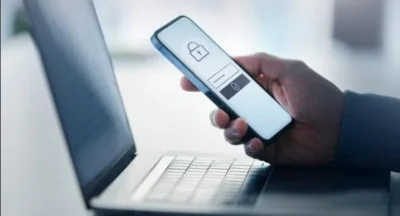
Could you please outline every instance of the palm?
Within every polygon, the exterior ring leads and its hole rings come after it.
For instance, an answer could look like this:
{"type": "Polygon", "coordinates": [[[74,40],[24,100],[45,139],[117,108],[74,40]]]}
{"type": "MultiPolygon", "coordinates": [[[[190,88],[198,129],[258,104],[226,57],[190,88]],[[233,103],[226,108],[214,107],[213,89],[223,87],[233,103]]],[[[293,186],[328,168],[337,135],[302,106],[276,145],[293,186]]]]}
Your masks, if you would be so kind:
{"type": "Polygon", "coordinates": [[[333,161],[335,146],[337,139],[337,130],[336,126],[340,116],[331,120],[324,117],[328,114],[336,113],[341,105],[334,105],[328,101],[326,97],[340,97],[341,91],[314,72],[310,73],[310,69],[303,64],[303,69],[294,74],[289,74],[277,80],[269,80],[262,76],[258,78],[259,82],[272,93],[282,106],[284,106],[293,117],[295,121],[292,127],[279,137],[271,147],[273,154],[269,155],[261,153],[257,155],[260,159],[269,160],[272,164],[287,165],[324,165],[329,164],[333,161]],[[316,88],[321,90],[316,92],[316,88]],[[323,94],[319,91],[324,91],[323,94]],[[322,99],[320,95],[324,96],[322,99]]]}

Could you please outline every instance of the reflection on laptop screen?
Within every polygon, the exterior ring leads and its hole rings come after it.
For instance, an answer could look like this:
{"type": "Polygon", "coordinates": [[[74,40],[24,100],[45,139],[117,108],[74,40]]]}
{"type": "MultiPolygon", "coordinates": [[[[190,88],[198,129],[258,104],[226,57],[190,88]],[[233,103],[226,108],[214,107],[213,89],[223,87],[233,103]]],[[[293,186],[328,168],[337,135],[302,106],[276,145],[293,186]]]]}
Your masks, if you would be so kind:
{"type": "Polygon", "coordinates": [[[128,151],[134,151],[133,139],[116,82],[108,52],[91,1],[84,1],[80,0],[68,1],[29,0],[24,2],[32,25],[32,32],[41,55],[47,77],[69,149],[81,187],[85,187],[108,167],[128,151]]]}

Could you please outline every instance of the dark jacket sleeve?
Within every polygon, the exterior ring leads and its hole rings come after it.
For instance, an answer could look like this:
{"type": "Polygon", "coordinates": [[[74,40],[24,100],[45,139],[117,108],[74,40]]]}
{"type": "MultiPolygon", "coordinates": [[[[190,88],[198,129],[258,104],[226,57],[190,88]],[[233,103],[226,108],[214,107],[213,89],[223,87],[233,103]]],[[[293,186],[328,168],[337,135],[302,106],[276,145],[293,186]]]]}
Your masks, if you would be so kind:
{"type": "Polygon", "coordinates": [[[345,92],[345,105],[343,115],[339,142],[337,152],[336,165],[343,167],[354,167],[386,169],[394,171],[400,171],[400,99],[380,96],[372,94],[359,94],[349,91],[345,92]]]}

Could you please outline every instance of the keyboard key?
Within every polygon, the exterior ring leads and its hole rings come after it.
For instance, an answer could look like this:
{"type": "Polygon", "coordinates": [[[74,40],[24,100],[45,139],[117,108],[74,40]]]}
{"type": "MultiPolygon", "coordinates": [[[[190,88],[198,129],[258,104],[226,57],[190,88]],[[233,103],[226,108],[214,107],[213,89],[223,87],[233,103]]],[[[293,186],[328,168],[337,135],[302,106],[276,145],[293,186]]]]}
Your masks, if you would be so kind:
{"type": "Polygon", "coordinates": [[[222,181],[202,181],[199,185],[199,187],[219,187],[219,185],[220,185],[222,181]]]}
{"type": "Polygon", "coordinates": [[[188,170],[189,171],[204,171],[204,172],[208,170],[208,167],[195,166],[191,166],[188,170]]]}
{"type": "Polygon", "coordinates": [[[246,176],[248,172],[248,170],[238,169],[232,169],[228,171],[228,175],[229,174],[237,175],[235,174],[240,175],[246,176]]]}
{"type": "Polygon", "coordinates": [[[213,162],[214,160],[214,158],[206,157],[196,157],[194,161],[195,162],[201,162],[199,161],[204,162],[213,162]]]}
{"type": "Polygon", "coordinates": [[[199,166],[210,166],[212,163],[212,161],[195,161],[190,165],[194,166],[198,165],[199,166]]]}
{"type": "Polygon", "coordinates": [[[175,167],[170,167],[169,166],[168,171],[171,170],[183,170],[184,171],[188,169],[188,167],[180,166],[173,166],[175,167]]]}
{"type": "Polygon", "coordinates": [[[194,179],[186,178],[182,178],[180,182],[179,181],[179,185],[194,185],[198,184],[201,180],[202,179],[194,179]]]}
{"type": "Polygon", "coordinates": [[[204,178],[203,177],[202,182],[222,182],[223,180],[223,178],[204,178]]]}
{"type": "Polygon", "coordinates": [[[225,178],[225,174],[206,174],[206,175],[202,177],[205,179],[219,179],[223,180],[225,178]]]}
{"type": "Polygon", "coordinates": [[[187,181],[198,181],[202,179],[204,177],[201,175],[194,175],[190,174],[186,174],[181,178],[184,179],[187,181]]]}
{"type": "Polygon", "coordinates": [[[189,161],[173,161],[170,165],[170,166],[174,165],[178,165],[187,166],[191,164],[193,162],[189,161]]]}
{"type": "Polygon", "coordinates": [[[197,163],[195,162],[190,165],[192,167],[198,167],[207,168],[212,164],[210,163],[197,163]]]}
{"type": "Polygon", "coordinates": [[[202,173],[206,173],[207,169],[191,168],[193,167],[189,168],[186,172],[191,172],[202,173]]]}
{"type": "Polygon", "coordinates": [[[196,158],[193,156],[179,156],[175,157],[174,161],[192,161],[196,158]]]}
{"type": "Polygon", "coordinates": [[[239,165],[241,166],[237,165],[239,166],[232,166],[231,165],[230,170],[250,170],[250,166],[245,166],[239,165]]]}
{"type": "Polygon", "coordinates": [[[224,176],[228,173],[224,171],[225,172],[217,172],[213,171],[215,172],[211,171],[212,172],[208,171],[207,170],[206,175],[210,175],[211,177],[211,175],[218,176],[224,176]]]}
{"type": "Polygon", "coordinates": [[[184,170],[189,168],[190,166],[190,164],[171,164],[168,168],[167,170],[171,170],[182,169],[184,170]]]}
{"type": "Polygon", "coordinates": [[[208,169],[211,170],[222,170],[226,171],[229,170],[230,166],[224,166],[218,165],[220,166],[212,166],[208,169]]]}
{"type": "Polygon", "coordinates": [[[225,175],[227,173],[226,170],[209,170],[208,169],[207,174],[224,174],[225,175]]]}
{"type": "Polygon", "coordinates": [[[228,169],[230,168],[232,164],[230,163],[213,163],[212,162],[211,167],[220,167],[228,169]]]}
{"type": "Polygon", "coordinates": [[[229,163],[229,164],[233,163],[235,159],[231,159],[227,158],[228,159],[215,159],[214,162],[215,164],[222,163],[229,163]]]}
{"type": "Polygon", "coordinates": [[[221,179],[225,178],[226,174],[227,173],[220,173],[214,172],[216,173],[211,172],[210,173],[206,173],[205,177],[203,178],[223,178],[221,179]]]}
{"type": "Polygon", "coordinates": [[[185,177],[192,176],[204,176],[205,172],[186,172],[184,175],[185,177]]]}
{"type": "Polygon", "coordinates": [[[194,161],[190,160],[174,160],[174,162],[173,160],[171,164],[190,164],[194,161]]]}
{"type": "Polygon", "coordinates": [[[209,167],[211,164],[211,162],[194,162],[189,166],[194,166],[209,167]]]}
{"type": "Polygon", "coordinates": [[[177,203],[184,203],[189,202],[199,204],[213,203],[220,204],[235,204],[239,203],[250,204],[255,202],[255,198],[250,197],[257,197],[265,181],[265,177],[268,170],[268,164],[250,159],[240,159],[236,160],[228,158],[193,157],[189,156],[177,156],[170,164],[158,181],[150,191],[147,197],[148,200],[165,202],[166,201],[177,203]]]}
{"type": "Polygon", "coordinates": [[[228,173],[225,178],[226,179],[240,180],[244,180],[246,177],[246,175],[242,175],[241,173],[228,173]]]}
{"type": "Polygon", "coordinates": [[[250,169],[251,166],[245,165],[232,165],[231,168],[242,169],[250,169]]]}
{"type": "Polygon", "coordinates": [[[165,169],[164,173],[174,172],[175,173],[183,173],[187,170],[183,169],[172,169],[170,168],[166,170],[165,169]]]}
{"type": "Polygon", "coordinates": [[[223,181],[221,187],[221,189],[226,188],[235,188],[242,187],[240,186],[244,183],[241,181],[223,181]]]}
{"type": "Polygon", "coordinates": [[[235,160],[232,166],[240,165],[251,166],[253,164],[254,160],[252,159],[239,159],[235,160]]]}
{"type": "Polygon", "coordinates": [[[207,170],[201,170],[193,169],[189,169],[191,170],[187,170],[186,173],[189,173],[200,174],[198,173],[202,174],[206,174],[207,172],[207,170]]]}
{"type": "Polygon", "coordinates": [[[228,170],[224,169],[217,169],[211,168],[207,170],[207,173],[221,173],[226,174],[228,170]]]}
{"type": "Polygon", "coordinates": [[[232,181],[228,180],[230,181],[223,181],[222,185],[220,186],[233,187],[241,187],[239,186],[243,185],[243,181],[232,181]]]}

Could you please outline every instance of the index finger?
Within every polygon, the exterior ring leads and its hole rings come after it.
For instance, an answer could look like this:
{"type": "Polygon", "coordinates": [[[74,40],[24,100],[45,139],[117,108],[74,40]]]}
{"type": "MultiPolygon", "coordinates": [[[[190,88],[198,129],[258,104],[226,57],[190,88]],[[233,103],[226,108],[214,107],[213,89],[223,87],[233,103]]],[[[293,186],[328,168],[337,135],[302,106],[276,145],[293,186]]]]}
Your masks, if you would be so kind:
{"type": "Polygon", "coordinates": [[[199,91],[186,77],[182,77],[180,83],[182,89],[186,91],[193,92],[199,91]]]}

